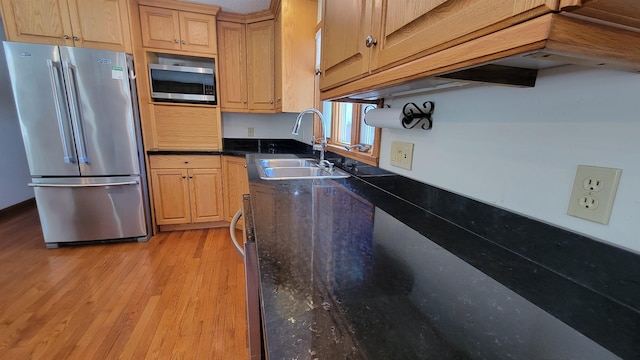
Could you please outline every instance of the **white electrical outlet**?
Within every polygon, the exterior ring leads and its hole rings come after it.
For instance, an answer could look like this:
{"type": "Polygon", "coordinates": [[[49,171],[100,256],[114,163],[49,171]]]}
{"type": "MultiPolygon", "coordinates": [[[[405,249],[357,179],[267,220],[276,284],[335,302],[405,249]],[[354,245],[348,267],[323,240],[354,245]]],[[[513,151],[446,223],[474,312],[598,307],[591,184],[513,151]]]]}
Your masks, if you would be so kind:
{"type": "Polygon", "coordinates": [[[248,135],[249,137],[253,137],[254,135],[254,129],[253,127],[249,127],[248,130],[248,135]]]}
{"type": "Polygon", "coordinates": [[[598,167],[593,166],[579,165],[577,170],[567,214],[603,224],[608,224],[611,214],[616,193],[622,170],[621,169],[598,167]]]}
{"type": "Polygon", "coordinates": [[[391,165],[409,170],[411,170],[412,166],[413,148],[414,144],[412,143],[398,142],[394,141],[391,145],[391,152],[390,163],[391,165]]]}

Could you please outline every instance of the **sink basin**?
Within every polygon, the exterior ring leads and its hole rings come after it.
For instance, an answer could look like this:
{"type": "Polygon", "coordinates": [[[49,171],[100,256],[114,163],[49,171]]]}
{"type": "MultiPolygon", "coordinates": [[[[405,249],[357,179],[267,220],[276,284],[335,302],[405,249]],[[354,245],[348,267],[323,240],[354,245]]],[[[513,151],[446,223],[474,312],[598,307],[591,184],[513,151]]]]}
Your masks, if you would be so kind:
{"type": "Polygon", "coordinates": [[[258,165],[264,168],[272,168],[295,167],[310,167],[318,165],[317,161],[313,159],[259,159],[255,161],[259,164],[258,165]]]}
{"type": "Polygon", "coordinates": [[[348,178],[350,174],[338,168],[334,168],[330,171],[323,167],[319,167],[317,159],[303,158],[278,158],[274,159],[256,159],[255,163],[260,174],[260,178],[264,180],[281,180],[304,179],[325,179],[348,178]]]}

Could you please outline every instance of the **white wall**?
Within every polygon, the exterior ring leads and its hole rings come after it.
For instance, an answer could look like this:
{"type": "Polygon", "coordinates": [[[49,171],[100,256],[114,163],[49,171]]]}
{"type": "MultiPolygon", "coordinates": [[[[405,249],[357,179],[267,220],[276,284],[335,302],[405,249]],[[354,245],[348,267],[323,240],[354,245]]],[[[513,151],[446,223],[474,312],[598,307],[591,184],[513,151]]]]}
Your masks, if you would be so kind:
{"type": "MultiPolygon", "coordinates": [[[[34,197],[33,190],[26,185],[30,182],[30,175],[16,111],[11,88],[9,76],[3,47],[0,45],[0,210],[34,197]]],[[[0,18],[0,42],[5,40],[2,23],[0,18]]]]}
{"type": "Polygon", "coordinates": [[[398,108],[410,101],[421,103],[427,100],[435,101],[434,126],[431,131],[391,129],[384,129],[382,135],[380,167],[438,187],[634,250],[640,252],[640,237],[638,233],[640,216],[640,74],[568,66],[540,71],[535,88],[526,89],[495,86],[484,86],[386,99],[392,108],[398,108]],[[603,225],[569,216],[566,212],[577,164],[585,164],[623,169],[610,223],[603,225]],[[415,143],[413,169],[409,171],[389,165],[390,142],[398,140],[415,143]]]}
{"type": "Polygon", "coordinates": [[[248,127],[254,127],[254,138],[273,139],[295,139],[309,143],[311,141],[312,133],[312,126],[311,115],[305,115],[301,128],[299,137],[292,135],[292,128],[298,115],[294,113],[266,114],[222,113],[223,138],[250,138],[248,135],[248,127]]]}

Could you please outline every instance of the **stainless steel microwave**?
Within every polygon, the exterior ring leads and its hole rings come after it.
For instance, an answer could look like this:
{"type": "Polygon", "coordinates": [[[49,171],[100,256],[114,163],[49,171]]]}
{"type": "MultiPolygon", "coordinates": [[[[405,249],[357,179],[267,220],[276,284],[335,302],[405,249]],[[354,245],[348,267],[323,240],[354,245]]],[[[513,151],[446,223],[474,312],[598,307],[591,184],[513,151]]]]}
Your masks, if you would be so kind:
{"type": "Polygon", "coordinates": [[[216,93],[215,74],[213,69],[209,68],[182,66],[155,64],[149,64],[149,74],[151,89],[151,97],[157,101],[182,102],[216,104],[216,93]]]}

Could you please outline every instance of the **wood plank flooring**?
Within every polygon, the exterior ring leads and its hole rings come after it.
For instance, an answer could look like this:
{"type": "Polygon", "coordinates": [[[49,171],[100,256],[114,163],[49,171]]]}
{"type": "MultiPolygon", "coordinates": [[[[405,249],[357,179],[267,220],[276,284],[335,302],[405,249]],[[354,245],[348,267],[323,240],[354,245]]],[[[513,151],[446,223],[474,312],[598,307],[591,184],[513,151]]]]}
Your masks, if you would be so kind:
{"type": "Polygon", "coordinates": [[[71,247],[49,250],[45,249],[36,209],[31,208],[0,220],[0,359],[247,359],[245,296],[243,263],[231,244],[227,228],[161,233],[147,243],[125,243],[71,247]]]}

